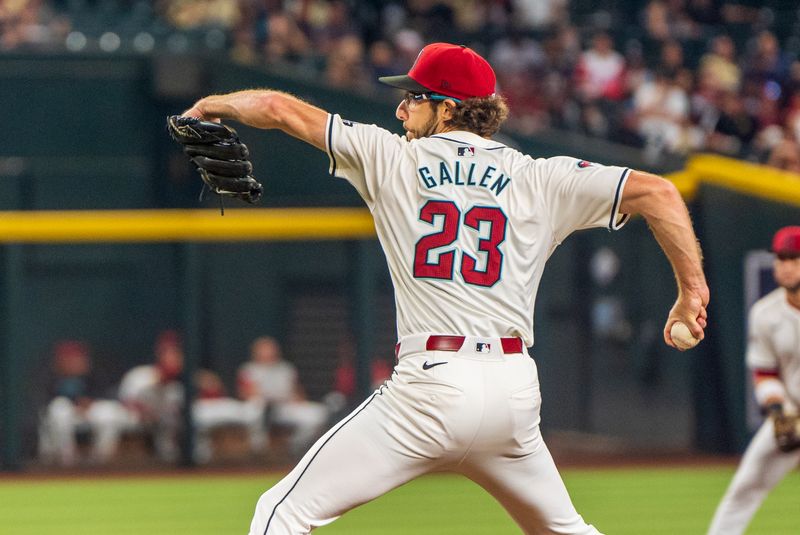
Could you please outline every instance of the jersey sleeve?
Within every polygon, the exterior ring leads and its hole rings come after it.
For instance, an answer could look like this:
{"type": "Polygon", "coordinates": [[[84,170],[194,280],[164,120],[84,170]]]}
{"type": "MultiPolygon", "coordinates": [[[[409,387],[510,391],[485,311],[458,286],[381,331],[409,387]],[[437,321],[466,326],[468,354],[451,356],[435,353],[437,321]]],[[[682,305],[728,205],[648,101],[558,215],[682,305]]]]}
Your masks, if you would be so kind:
{"type": "Polygon", "coordinates": [[[747,365],[750,370],[778,370],[779,364],[771,342],[770,329],[769,323],[764,314],[760,314],[758,304],[752,307],[748,315],[748,335],[746,355],[746,361],[747,365]]]}
{"type": "Polygon", "coordinates": [[[618,230],[628,221],[629,215],[619,213],[622,192],[630,170],[622,167],[601,165],[569,157],[555,157],[547,160],[542,174],[543,202],[550,215],[554,236],[559,243],[574,231],[587,228],[605,227],[611,230],[618,230]]]}
{"type": "Polygon", "coordinates": [[[374,206],[382,181],[388,176],[396,161],[399,150],[404,142],[399,136],[375,125],[366,125],[342,119],[339,115],[329,114],[326,132],[326,146],[330,161],[329,171],[331,175],[345,179],[353,185],[371,210],[374,206]]]}

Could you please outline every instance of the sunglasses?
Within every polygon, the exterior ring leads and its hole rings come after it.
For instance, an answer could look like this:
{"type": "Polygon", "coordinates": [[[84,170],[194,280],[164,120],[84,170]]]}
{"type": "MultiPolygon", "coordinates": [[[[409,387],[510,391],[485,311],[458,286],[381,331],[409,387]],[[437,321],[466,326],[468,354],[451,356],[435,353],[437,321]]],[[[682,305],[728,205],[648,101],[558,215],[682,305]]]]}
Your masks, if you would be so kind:
{"type": "Polygon", "coordinates": [[[421,93],[407,92],[403,99],[407,106],[415,106],[424,101],[441,101],[449,99],[460,104],[461,100],[456,98],[438,94],[436,93],[421,93]]]}
{"type": "Polygon", "coordinates": [[[782,261],[789,260],[793,260],[799,258],[800,258],[800,254],[794,253],[777,253],[776,255],[777,259],[781,260],[782,261]]]}

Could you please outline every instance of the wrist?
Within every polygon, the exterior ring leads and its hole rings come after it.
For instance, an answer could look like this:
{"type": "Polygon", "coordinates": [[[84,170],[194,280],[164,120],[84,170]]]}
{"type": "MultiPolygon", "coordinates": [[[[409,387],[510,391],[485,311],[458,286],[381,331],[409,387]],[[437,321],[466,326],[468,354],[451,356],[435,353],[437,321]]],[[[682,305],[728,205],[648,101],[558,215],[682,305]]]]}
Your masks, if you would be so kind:
{"type": "Polygon", "coordinates": [[[697,277],[678,279],[679,294],[687,296],[688,295],[701,296],[707,292],[707,285],[702,273],[697,277]]]}

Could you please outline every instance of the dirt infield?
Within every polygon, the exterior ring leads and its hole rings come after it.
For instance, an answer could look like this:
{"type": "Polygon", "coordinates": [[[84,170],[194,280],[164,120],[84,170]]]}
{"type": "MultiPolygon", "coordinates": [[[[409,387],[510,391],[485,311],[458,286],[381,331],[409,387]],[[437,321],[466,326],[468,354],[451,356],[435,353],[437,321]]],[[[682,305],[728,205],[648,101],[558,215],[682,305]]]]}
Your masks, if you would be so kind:
{"type": "MultiPolygon", "coordinates": [[[[60,468],[31,464],[18,471],[0,472],[0,481],[44,481],[81,478],[93,479],[199,477],[197,478],[238,476],[247,477],[269,477],[286,473],[293,467],[291,463],[264,463],[242,462],[212,463],[203,466],[187,467],[156,463],[151,461],[133,465],[129,463],[116,463],[105,466],[92,466],[72,468],[60,468]]],[[[564,470],[575,469],[608,470],[646,468],[710,468],[724,466],[735,466],[739,460],[739,456],[721,456],[675,452],[650,454],[644,453],[612,454],[551,451],[559,469],[564,470]]]]}

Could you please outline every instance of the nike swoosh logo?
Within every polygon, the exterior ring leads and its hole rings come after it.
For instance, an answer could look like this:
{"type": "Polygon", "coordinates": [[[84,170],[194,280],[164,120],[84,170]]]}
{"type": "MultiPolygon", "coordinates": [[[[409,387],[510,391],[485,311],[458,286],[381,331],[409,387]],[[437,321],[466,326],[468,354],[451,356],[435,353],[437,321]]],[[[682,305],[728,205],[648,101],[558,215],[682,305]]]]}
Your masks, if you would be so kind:
{"type": "Polygon", "coordinates": [[[437,366],[449,363],[447,362],[438,362],[429,364],[426,360],[422,367],[424,371],[437,366]]]}

